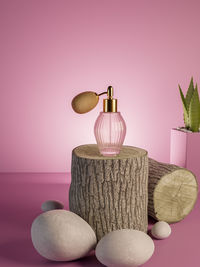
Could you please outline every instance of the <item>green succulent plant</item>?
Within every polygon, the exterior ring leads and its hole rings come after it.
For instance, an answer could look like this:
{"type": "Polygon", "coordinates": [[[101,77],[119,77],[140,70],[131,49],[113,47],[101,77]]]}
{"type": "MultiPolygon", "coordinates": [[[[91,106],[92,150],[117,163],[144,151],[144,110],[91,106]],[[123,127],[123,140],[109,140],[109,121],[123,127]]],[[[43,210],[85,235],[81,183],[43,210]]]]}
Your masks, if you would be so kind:
{"type": "Polygon", "coordinates": [[[179,84],[179,88],[180,94],[183,106],[183,112],[184,118],[185,128],[192,131],[193,132],[199,132],[200,124],[200,104],[198,90],[197,83],[194,89],[193,77],[192,76],[190,83],[190,84],[185,97],[179,84]]]}

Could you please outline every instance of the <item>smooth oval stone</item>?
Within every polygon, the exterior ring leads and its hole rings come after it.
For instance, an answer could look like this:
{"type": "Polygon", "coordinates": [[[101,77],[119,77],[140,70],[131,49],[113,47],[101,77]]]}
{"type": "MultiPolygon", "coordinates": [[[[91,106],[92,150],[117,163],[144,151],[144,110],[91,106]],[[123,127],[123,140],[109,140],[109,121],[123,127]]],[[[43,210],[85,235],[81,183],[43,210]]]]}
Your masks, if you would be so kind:
{"type": "Polygon", "coordinates": [[[44,202],[43,202],[41,206],[41,210],[44,212],[57,209],[63,209],[64,207],[63,203],[60,202],[55,200],[49,200],[44,202]]]}
{"type": "Polygon", "coordinates": [[[94,92],[90,91],[86,91],[86,92],[81,93],[77,95],[77,96],[73,98],[72,103],[72,107],[75,112],[81,114],[86,113],[93,109],[97,104],[99,100],[99,96],[94,92]]]}
{"type": "Polygon", "coordinates": [[[78,259],[85,256],[95,247],[96,243],[96,236],[93,230],[88,223],[79,216],[72,212],[64,210],[52,210],[43,213],[40,215],[33,221],[31,229],[31,236],[34,247],[39,254],[45,258],[55,261],[69,261],[73,260],[78,259]]]}
{"type": "Polygon", "coordinates": [[[155,223],[152,228],[151,231],[152,236],[158,239],[164,239],[170,236],[171,232],[171,228],[169,224],[163,221],[158,221],[160,222],[155,223]]]}
{"type": "Polygon", "coordinates": [[[99,261],[106,266],[123,267],[121,266],[130,267],[134,267],[143,264],[150,259],[154,251],[154,243],[152,239],[148,235],[143,232],[137,230],[127,229],[120,230],[114,231],[106,235],[101,239],[97,245],[96,250],[96,256],[99,261]]]}

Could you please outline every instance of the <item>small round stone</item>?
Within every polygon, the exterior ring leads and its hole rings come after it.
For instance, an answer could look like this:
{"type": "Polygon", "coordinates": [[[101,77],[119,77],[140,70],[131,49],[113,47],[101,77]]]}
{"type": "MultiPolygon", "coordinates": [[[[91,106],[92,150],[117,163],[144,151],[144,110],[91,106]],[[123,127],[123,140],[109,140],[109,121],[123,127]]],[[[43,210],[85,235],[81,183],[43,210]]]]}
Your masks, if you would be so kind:
{"type": "Polygon", "coordinates": [[[63,209],[64,207],[64,206],[61,202],[54,200],[49,200],[44,202],[43,202],[41,206],[41,210],[44,212],[57,209],[63,209]]]}
{"type": "Polygon", "coordinates": [[[109,233],[102,238],[97,245],[95,253],[98,260],[104,265],[110,267],[135,267],[143,264],[148,261],[151,257],[154,251],[154,243],[152,239],[145,233],[141,231],[130,229],[123,229],[121,230],[117,230],[109,233]]]}
{"type": "Polygon", "coordinates": [[[164,239],[170,236],[171,232],[171,228],[169,224],[163,221],[158,221],[160,222],[155,223],[152,228],[151,231],[152,236],[158,239],[164,239]]]}

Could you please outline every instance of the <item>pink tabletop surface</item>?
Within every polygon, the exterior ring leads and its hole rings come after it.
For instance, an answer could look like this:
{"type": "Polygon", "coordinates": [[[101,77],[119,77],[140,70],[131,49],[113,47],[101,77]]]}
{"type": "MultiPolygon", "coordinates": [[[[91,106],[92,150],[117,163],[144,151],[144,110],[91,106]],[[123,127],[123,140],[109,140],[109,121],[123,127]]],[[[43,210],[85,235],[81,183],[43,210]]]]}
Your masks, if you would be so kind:
{"type": "MultiPolygon", "coordinates": [[[[5,267],[10,266],[14,267],[23,266],[61,266],[76,267],[80,266],[91,267],[99,267],[104,265],[99,263],[93,254],[83,259],[71,262],[51,262],[41,257],[33,248],[30,236],[30,230],[31,224],[35,217],[41,213],[40,207],[42,202],[49,199],[54,199],[62,201],[65,205],[65,208],[68,209],[68,196],[69,184],[64,181],[69,181],[68,175],[63,173],[46,174],[1,174],[0,177],[0,266],[5,267]]],[[[141,266],[150,267],[200,267],[200,251],[199,247],[200,233],[200,200],[198,199],[194,209],[183,221],[171,225],[172,229],[172,234],[167,240],[154,240],[155,246],[155,251],[153,256],[147,263],[141,266]]],[[[154,221],[149,218],[149,229],[154,221]]]]}

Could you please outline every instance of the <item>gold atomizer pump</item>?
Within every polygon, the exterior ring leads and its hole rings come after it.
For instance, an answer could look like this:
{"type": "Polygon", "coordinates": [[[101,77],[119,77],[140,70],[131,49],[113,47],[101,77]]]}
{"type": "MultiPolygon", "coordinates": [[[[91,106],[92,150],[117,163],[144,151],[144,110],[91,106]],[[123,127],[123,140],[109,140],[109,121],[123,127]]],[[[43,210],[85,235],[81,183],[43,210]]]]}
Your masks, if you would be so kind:
{"type": "Polygon", "coordinates": [[[75,112],[81,114],[89,112],[91,110],[98,104],[99,100],[99,96],[104,95],[102,94],[107,94],[107,99],[103,99],[103,112],[117,112],[117,99],[114,99],[113,96],[113,87],[111,86],[109,86],[106,92],[101,92],[103,93],[98,94],[95,92],[89,91],[83,92],[74,97],[72,101],[72,107],[75,112]]]}
{"type": "Polygon", "coordinates": [[[109,86],[106,93],[107,93],[107,99],[103,99],[103,112],[117,112],[117,99],[114,99],[113,96],[113,87],[111,86],[109,86]]]}

